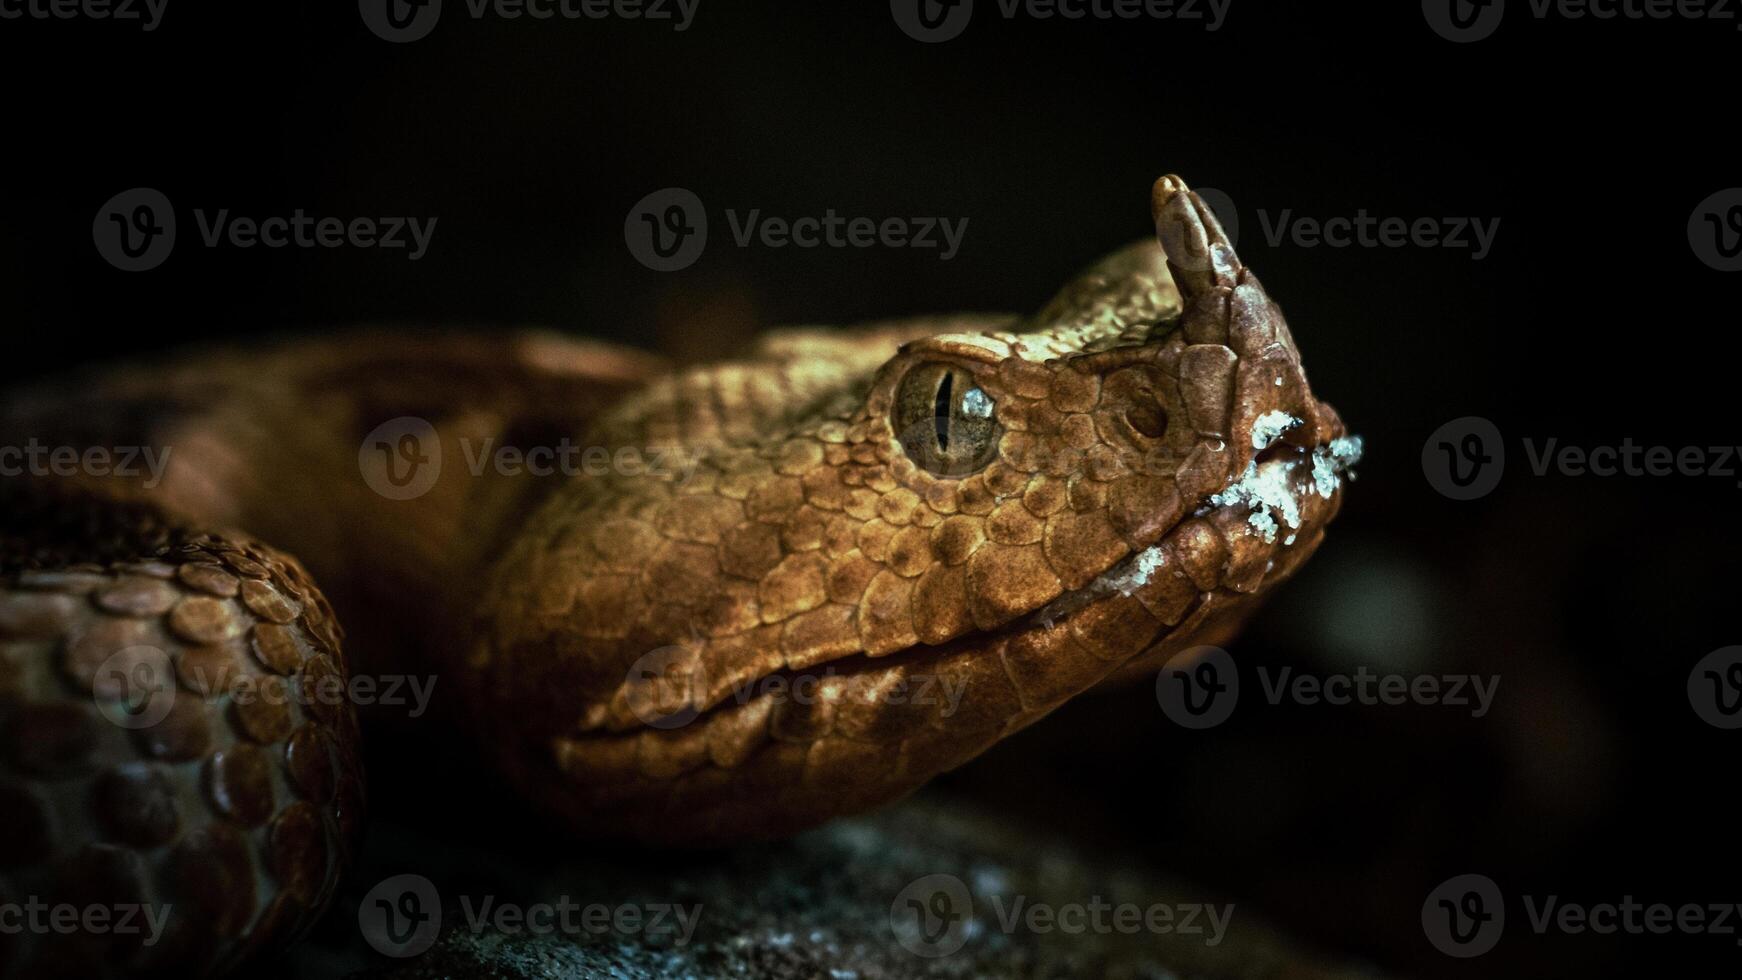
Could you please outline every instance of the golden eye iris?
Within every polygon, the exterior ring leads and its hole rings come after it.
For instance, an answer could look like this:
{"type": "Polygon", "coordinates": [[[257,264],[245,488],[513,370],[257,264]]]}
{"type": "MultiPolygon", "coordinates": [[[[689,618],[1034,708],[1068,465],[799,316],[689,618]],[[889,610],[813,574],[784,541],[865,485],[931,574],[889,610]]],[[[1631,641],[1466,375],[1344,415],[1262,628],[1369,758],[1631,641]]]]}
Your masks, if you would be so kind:
{"type": "Polygon", "coordinates": [[[914,366],[903,378],[896,395],[893,420],[897,436],[910,459],[937,477],[962,478],[984,468],[996,454],[1000,431],[994,419],[994,403],[969,371],[951,364],[935,363],[914,366]]]}

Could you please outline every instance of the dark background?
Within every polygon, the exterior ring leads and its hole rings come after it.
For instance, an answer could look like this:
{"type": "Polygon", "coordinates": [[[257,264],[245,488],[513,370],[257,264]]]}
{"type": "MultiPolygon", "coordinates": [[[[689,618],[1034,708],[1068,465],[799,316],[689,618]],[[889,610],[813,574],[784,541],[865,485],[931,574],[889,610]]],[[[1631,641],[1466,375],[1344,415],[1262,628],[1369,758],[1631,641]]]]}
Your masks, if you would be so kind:
{"type": "Polygon", "coordinates": [[[1267,707],[1256,700],[1205,734],[1174,728],[1144,688],[1082,700],[944,781],[942,792],[968,794],[1059,835],[1118,849],[1270,916],[1310,945],[1403,973],[1438,977],[1735,973],[1735,936],[1533,936],[1518,896],[1704,904],[1742,899],[1730,832],[1734,734],[1704,725],[1688,706],[1687,671],[1707,652],[1735,642],[1737,478],[1575,478],[1532,475],[1520,443],[1735,445],[1736,278],[1703,266],[1687,243],[1689,214],[1710,193],[1741,183],[1728,145],[1738,36],[1734,22],[1535,21],[1519,2],[1494,38],[1457,46],[1431,32],[1418,5],[1270,4],[1236,1],[1221,31],[1170,22],[1003,20],[989,0],[960,39],[924,46],[898,31],[884,2],[703,2],[689,31],[628,21],[471,21],[456,0],[427,40],[393,46],[366,31],[354,5],[181,5],[172,0],[158,30],[89,21],[0,21],[6,215],[0,226],[0,303],[9,383],[91,361],[186,344],[368,323],[555,326],[701,358],[730,349],[758,326],[961,310],[1031,310],[1088,260],[1149,231],[1148,185],[1168,170],[1230,194],[1242,218],[1241,253],[1287,310],[1317,391],[1367,440],[1368,458],[1327,545],[1233,648],[1243,664],[1500,675],[1498,704],[1483,720],[1443,707],[1267,707]],[[302,208],[312,214],[438,216],[431,251],[201,248],[192,208],[264,217],[302,208]],[[781,215],[952,216],[971,222],[957,258],[911,249],[734,248],[724,209],[781,215]],[[1257,212],[1350,217],[1363,208],[1375,216],[1501,218],[1492,255],[1443,248],[1307,248],[1267,242],[1257,212]],[[1422,936],[1421,902],[1438,882],[1467,871],[1493,876],[1508,897],[1508,931],[1495,952],[1470,962],[1444,958],[1422,936]],[[709,251],[690,270],[662,275],[639,266],[623,244],[624,215],[644,194],[671,185],[697,192],[715,222],[709,251]],[[139,185],[161,189],[177,207],[181,239],[166,265],[133,275],[110,268],[92,247],[92,216],[115,193],[139,185]],[[1422,477],[1422,444],[1442,423],[1471,414],[1496,422],[1511,458],[1499,490],[1475,502],[1448,501],[1422,477]]]}

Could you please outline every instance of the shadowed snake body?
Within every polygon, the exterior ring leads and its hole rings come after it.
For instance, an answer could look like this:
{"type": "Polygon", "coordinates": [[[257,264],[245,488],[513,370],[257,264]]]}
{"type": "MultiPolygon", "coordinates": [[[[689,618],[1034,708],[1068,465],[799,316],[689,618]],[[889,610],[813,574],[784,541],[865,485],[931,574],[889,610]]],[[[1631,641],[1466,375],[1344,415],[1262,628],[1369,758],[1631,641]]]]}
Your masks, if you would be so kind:
{"type": "Polygon", "coordinates": [[[160,481],[54,474],[0,480],[0,897],[170,907],[162,940],[25,935],[0,948],[0,972],[214,972],[299,933],[323,910],[356,843],[363,799],[350,655],[363,678],[438,677],[459,721],[513,785],[582,834],[696,845],[778,835],[897,798],[1099,683],[1153,671],[1177,651],[1220,638],[1318,546],[1360,445],[1309,388],[1288,326],[1200,200],[1172,176],[1154,186],[1157,238],[1100,261],[1033,316],[961,316],[769,334],[744,359],[674,371],[635,351],[538,334],[429,337],[375,333],[200,355],[25,392],[4,412],[6,438],[60,446],[163,446],[170,452],[160,481]],[[532,447],[556,447],[595,468],[531,476],[532,447]]]}

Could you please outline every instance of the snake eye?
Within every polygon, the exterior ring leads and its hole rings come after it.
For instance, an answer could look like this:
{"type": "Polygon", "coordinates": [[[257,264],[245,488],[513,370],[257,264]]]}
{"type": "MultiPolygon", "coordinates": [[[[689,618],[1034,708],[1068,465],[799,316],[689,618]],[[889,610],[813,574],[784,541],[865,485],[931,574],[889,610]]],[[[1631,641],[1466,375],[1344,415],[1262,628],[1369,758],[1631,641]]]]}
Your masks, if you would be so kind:
{"type": "Polygon", "coordinates": [[[960,367],[943,363],[920,364],[906,373],[896,394],[893,424],[908,458],[938,477],[963,478],[986,466],[996,454],[1000,431],[994,419],[994,401],[977,383],[973,375],[960,367]]]}

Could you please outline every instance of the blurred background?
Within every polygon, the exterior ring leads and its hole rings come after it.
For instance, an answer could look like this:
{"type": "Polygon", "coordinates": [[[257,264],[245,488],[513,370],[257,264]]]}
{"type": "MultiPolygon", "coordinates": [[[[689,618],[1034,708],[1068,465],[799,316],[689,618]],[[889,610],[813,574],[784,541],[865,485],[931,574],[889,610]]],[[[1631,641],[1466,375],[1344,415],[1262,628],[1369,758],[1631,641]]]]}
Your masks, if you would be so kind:
{"type": "MultiPolygon", "coordinates": [[[[1232,4],[1217,31],[1189,21],[1005,19],[988,0],[959,38],[927,45],[905,35],[882,0],[813,4],[702,0],[687,30],[647,20],[475,19],[455,0],[427,38],[396,45],[370,33],[354,4],[181,6],[172,0],[155,30],[110,20],[0,19],[6,213],[0,227],[0,303],[8,384],[105,358],[361,324],[553,326],[703,360],[728,353],[762,327],[951,311],[1029,311],[1091,259],[1149,233],[1148,186],[1163,171],[1223,192],[1240,218],[1239,250],[1287,312],[1315,387],[1367,441],[1367,460],[1326,545],[1232,648],[1242,667],[1499,677],[1488,715],[1448,706],[1268,705],[1252,690],[1229,723],[1198,733],[1170,723],[1147,686],[1081,699],[938,785],[1057,838],[1083,839],[1257,909],[1313,948],[1419,977],[1734,974],[1736,936],[1534,934],[1517,897],[1707,904],[1742,900],[1728,831],[1736,733],[1705,724],[1689,704],[1688,673],[1709,652],[1737,642],[1739,477],[1538,477],[1523,444],[1721,446],[1741,443],[1733,400],[1742,348],[1732,299],[1738,278],[1706,265],[1689,245],[1689,220],[1708,195],[1741,184],[1733,154],[1720,148],[1738,41],[1735,22],[1538,19],[1517,2],[1492,38],[1455,45],[1434,32],[1418,5],[1232,4]],[[192,211],[267,218],[300,208],[312,216],[436,218],[427,254],[412,262],[404,250],[204,247],[192,211]],[[725,211],[785,216],[948,217],[968,224],[953,258],[923,249],[737,247],[725,211]],[[1422,934],[1421,904],[1436,884],[1465,872],[1491,876],[1509,899],[1507,934],[1493,953],[1469,961],[1442,956],[1422,934]],[[1267,233],[1276,223],[1358,216],[1499,221],[1491,247],[1316,247],[1267,233]],[[150,272],[117,271],[93,247],[92,220],[113,195],[153,187],[174,203],[181,228],[173,255],[150,272]],[[646,194],[675,186],[695,193],[713,224],[707,251],[687,270],[652,272],[625,247],[625,217],[646,194]],[[1493,421],[1507,447],[1505,477],[1480,500],[1449,500],[1423,476],[1423,447],[1443,424],[1470,415],[1493,421]]],[[[377,816],[388,828],[419,815],[377,792],[377,816]]]]}

